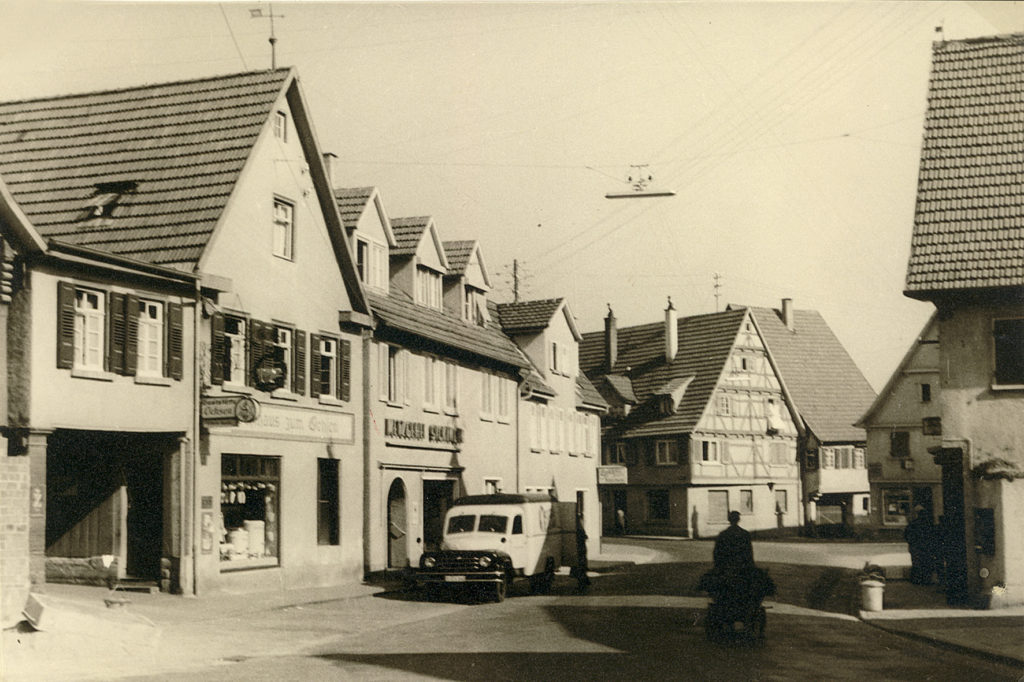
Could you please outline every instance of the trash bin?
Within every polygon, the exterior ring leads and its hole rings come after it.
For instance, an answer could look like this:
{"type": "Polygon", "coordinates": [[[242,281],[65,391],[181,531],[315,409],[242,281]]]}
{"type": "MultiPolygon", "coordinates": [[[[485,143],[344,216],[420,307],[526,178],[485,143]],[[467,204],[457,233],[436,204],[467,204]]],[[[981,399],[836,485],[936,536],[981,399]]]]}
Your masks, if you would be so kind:
{"type": "Polygon", "coordinates": [[[881,611],[883,608],[884,583],[876,580],[865,580],[860,582],[862,610],[867,611],[881,611]]]}

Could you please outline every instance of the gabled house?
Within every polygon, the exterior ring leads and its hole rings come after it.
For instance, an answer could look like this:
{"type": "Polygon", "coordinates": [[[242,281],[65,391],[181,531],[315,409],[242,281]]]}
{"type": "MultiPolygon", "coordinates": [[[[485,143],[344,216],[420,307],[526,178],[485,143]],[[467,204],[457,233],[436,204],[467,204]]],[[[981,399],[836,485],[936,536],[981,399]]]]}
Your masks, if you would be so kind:
{"type": "Polygon", "coordinates": [[[1021,182],[1024,169],[1024,33],[935,43],[919,172],[915,217],[904,295],[935,304],[938,319],[941,440],[931,451],[941,470],[947,599],[1000,605],[1024,603],[1024,537],[1018,528],[1024,511],[1024,355],[1024,204],[1021,182]]]}
{"type": "Polygon", "coordinates": [[[783,299],[780,309],[751,307],[750,311],[762,335],[766,347],[799,417],[797,425],[800,436],[798,446],[801,468],[805,516],[808,523],[823,532],[849,532],[855,525],[867,523],[870,506],[868,477],[864,453],[866,435],[864,429],[855,425],[875,398],[875,392],[818,311],[794,309],[791,299],[783,299]]]}
{"type": "Polygon", "coordinates": [[[581,336],[567,302],[561,298],[497,304],[496,312],[503,331],[512,338],[530,362],[519,396],[519,435],[518,468],[519,492],[547,493],[564,502],[575,502],[581,511],[590,551],[597,553],[602,526],[597,487],[597,469],[600,451],[600,416],[607,410],[607,404],[580,369],[578,359],[581,336]]]}
{"type": "Polygon", "coordinates": [[[580,354],[581,367],[611,407],[602,427],[602,468],[601,501],[607,511],[605,527],[610,530],[622,510],[626,531],[711,537],[728,526],[727,512],[738,509],[743,515],[743,525],[751,531],[798,527],[802,520],[799,471],[796,459],[797,430],[785,391],[751,311],[742,309],[679,318],[670,300],[663,322],[619,329],[611,310],[605,322],[605,331],[584,334],[580,354]]]}
{"type": "Polygon", "coordinates": [[[865,450],[871,495],[870,524],[880,531],[893,531],[895,536],[902,541],[902,531],[913,517],[915,508],[935,522],[936,511],[942,509],[941,469],[934,461],[928,450],[940,444],[939,369],[938,322],[934,314],[910,347],[878,396],[856,425],[866,430],[867,441],[865,450]]]}
{"type": "Polygon", "coordinates": [[[362,467],[360,330],[369,313],[295,71],[276,70],[0,104],[0,175],[10,191],[3,194],[4,237],[16,230],[9,218],[20,214],[47,244],[44,252],[18,254],[19,286],[13,297],[19,323],[10,325],[8,361],[19,368],[11,384],[7,426],[13,454],[28,453],[34,494],[29,509],[43,508],[32,530],[33,551],[44,546],[50,579],[136,579],[186,593],[334,583],[361,578],[362,467]]]}
{"type": "MultiPolygon", "coordinates": [[[[489,312],[485,294],[489,286],[478,246],[457,242],[444,243],[432,218],[390,218],[372,191],[339,189],[334,191],[344,215],[361,216],[360,220],[347,219],[353,244],[389,245],[389,278],[365,287],[373,310],[373,333],[367,341],[366,444],[365,464],[366,494],[364,570],[369,573],[417,565],[422,551],[440,545],[444,515],[455,498],[470,494],[518,490],[516,460],[517,388],[526,359],[489,312]]],[[[363,271],[372,280],[372,271],[363,271]]]]}

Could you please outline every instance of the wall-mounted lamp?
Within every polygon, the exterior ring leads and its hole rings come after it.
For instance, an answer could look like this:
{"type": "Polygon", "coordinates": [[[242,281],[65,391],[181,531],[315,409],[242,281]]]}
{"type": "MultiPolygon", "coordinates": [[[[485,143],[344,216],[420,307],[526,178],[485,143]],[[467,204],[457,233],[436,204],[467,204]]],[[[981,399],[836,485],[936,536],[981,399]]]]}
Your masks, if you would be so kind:
{"type": "Polygon", "coordinates": [[[767,484],[769,491],[773,491],[774,490],[775,484],[773,481],[769,481],[767,484]]]}

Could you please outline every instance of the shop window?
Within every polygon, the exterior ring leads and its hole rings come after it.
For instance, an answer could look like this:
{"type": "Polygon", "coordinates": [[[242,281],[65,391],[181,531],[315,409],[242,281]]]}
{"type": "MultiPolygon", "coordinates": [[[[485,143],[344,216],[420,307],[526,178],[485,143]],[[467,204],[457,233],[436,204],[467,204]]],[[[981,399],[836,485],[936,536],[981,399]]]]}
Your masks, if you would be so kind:
{"type": "Polygon", "coordinates": [[[910,434],[906,431],[894,431],[890,433],[890,454],[892,457],[905,458],[910,456],[910,434]]]}
{"type": "Polygon", "coordinates": [[[220,547],[221,568],[225,570],[278,565],[279,561],[279,534],[280,458],[267,456],[223,454],[221,460],[221,511],[223,534],[220,547]]]}
{"type": "Polygon", "coordinates": [[[744,514],[753,514],[753,494],[752,490],[743,489],[745,490],[740,490],[740,511],[744,514]]]}
{"type": "Polygon", "coordinates": [[[999,385],[1019,386],[1024,385],[1024,317],[1014,319],[998,319],[993,321],[994,362],[994,384],[999,385]]]}
{"type": "Polygon", "coordinates": [[[670,503],[668,490],[651,490],[646,492],[647,512],[647,517],[649,521],[670,521],[670,503]]]}
{"type": "Polygon", "coordinates": [[[339,537],[340,519],[339,492],[340,485],[339,472],[339,460],[318,458],[318,545],[340,545],[339,537]]]}
{"type": "Polygon", "coordinates": [[[775,489],[776,513],[786,513],[789,511],[788,506],[788,491],[784,489],[775,489]]]}
{"type": "Polygon", "coordinates": [[[911,493],[909,489],[903,488],[882,489],[882,503],[883,523],[888,524],[897,524],[902,525],[908,523],[911,506],[911,493]]]}
{"type": "Polygon", "coordinates": [[[729,509],[728,498],[728,491],[722,490],[708,491],[708,524],[724,525],[728,523],[728,513],[729,509]]]}

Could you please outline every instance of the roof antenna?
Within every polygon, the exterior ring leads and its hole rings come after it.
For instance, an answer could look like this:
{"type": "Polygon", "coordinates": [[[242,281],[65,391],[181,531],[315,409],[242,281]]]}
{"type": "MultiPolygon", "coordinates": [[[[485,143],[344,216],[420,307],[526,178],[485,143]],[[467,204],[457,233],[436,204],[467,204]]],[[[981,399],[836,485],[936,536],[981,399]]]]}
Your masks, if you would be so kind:
{"type": "Polygon", "coordinates": [[[272,60],[272,70],[276,68],[276,44],[277,40],[275,35],[274,26],[274,18],[284,18],[284,15],[274,15],[272,8],[272,4],[268,3],[268,14],[264,16],[262,9],[258,8],[254,9],[250,9],[250,18],[268,18],[270,22],[270,35],[269,42],[271,46],[272,60]]]}
{"type": "Polygon", "coordinates": [[[944,43],[946,42],[944,31],[944,18],[940,23],[940,24],[935,27],[935,32],[940,34],[940,41],[944,43]]]}

